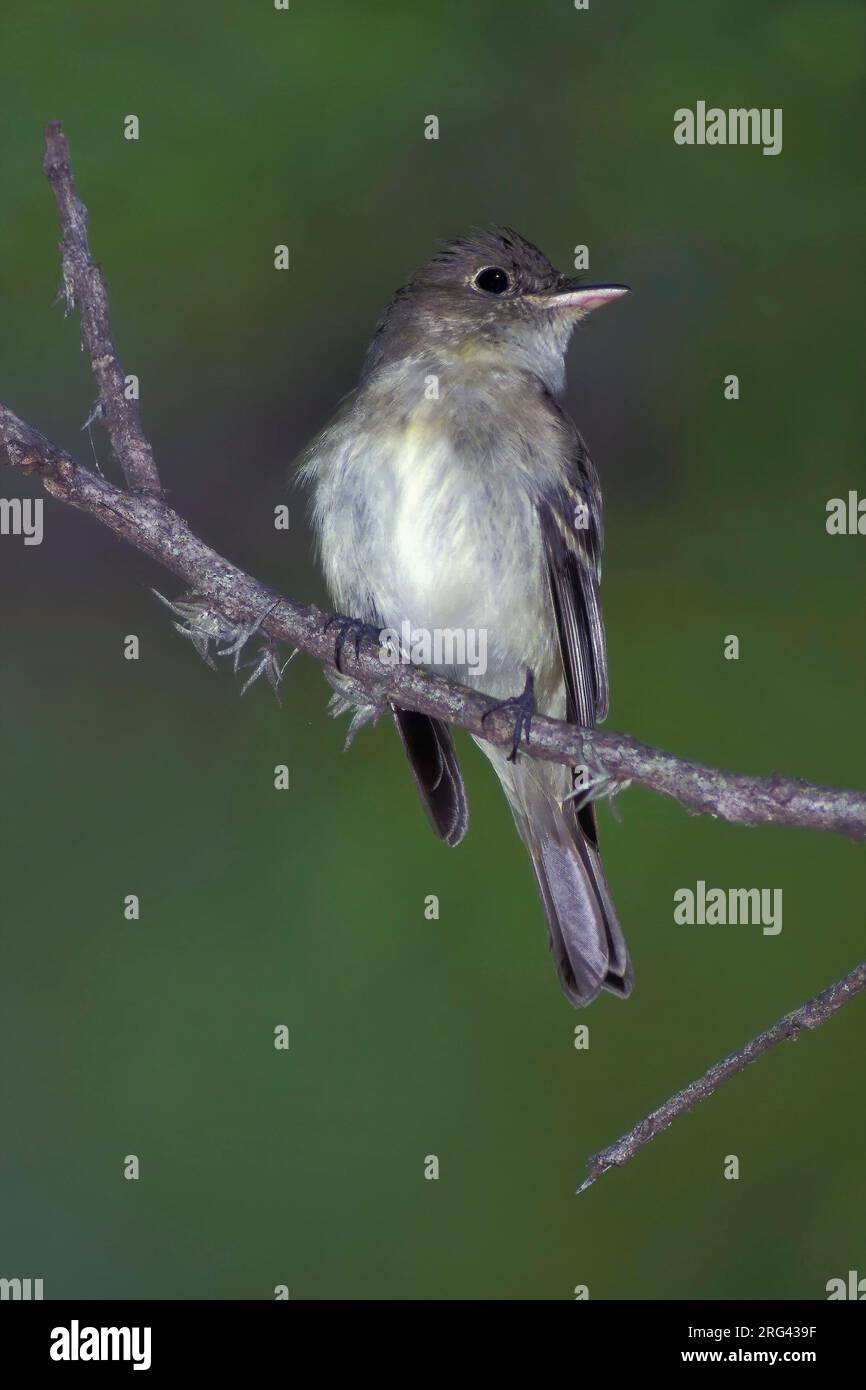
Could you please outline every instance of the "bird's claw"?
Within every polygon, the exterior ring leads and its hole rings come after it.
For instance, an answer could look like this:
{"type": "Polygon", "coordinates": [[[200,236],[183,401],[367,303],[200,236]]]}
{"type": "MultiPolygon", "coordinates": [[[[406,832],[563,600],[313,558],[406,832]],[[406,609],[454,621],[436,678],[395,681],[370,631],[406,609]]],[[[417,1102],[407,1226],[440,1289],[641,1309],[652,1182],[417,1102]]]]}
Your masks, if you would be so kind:
{"type": "Polygon", "coordinates": [[[494,705],[482,715],[482,724],[495,713],[504,710],[514,710],[515,720],[511,752],[508,756],[508,761],[515,763],[521,740],[524,736],[528,746],[530,739],[532,719],[535,711],[534,675],[531,669],[527,669],[524,689],[520,695],[509,698],[494,705]]]}
{"type": "Polygon", "coordinates": [[[367,637],[379,644],[381,636],[380,629],[364,621],[337,614],[328,617],[322,631],[327,632],[333,625],[337,630],[334,648],[334,663],[338,672],[342,672],[341,656],[346,643],[350,637],[354,648],[356,663],[360,657],[360,643],[363,638],[367,637]]]}

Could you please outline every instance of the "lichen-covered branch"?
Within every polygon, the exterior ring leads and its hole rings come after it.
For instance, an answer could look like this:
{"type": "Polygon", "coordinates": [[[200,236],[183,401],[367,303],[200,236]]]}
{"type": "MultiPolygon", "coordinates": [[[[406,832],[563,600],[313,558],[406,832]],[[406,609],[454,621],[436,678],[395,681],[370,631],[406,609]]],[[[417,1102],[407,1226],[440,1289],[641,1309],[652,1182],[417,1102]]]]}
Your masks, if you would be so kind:
{"type": "MultiPolygon", "coordinates": [[[[239,627],[256,628],[266,637],[302,650],[329,667],[335,666],[335,638],[322,611],[284,598],[216,553],[193,533],[183,518],[159,497],[124,491],[75,461],[18,418],[9,408],[0,404],[0,446],[11,466],[38,473],[48,494],[86,513],[179,577],[202,605],[239,627]]],[[[645,745],[626,735],[597,730],[587,731],[538,714],[533,718],[530,743],[522,745],[525,755],[556,762],[585,764],[607,779],[611,790],[631,782],[672,798],[692,812],[743,824],[773,824],[833,832],[855,840],[866,840],[866,792],[837,789],[776,775],[764,778],[719,771],[645,745]]],[[[341,665],[373,703],[388,701],[435,716],[501,747],[511,746],[514,722],[507,711],[494,710],[491,699],[421,667],[388,663],[370,636],[360,636],[357,649],[352,639],[343,646],[341,665]]]]}
{"type": "Polygon", "coordinates": [[[587,1176],[576,1191],[581,1194],[606,1172],[627,1162],[643,1147],[669,1126],[680,1115],[689,1111],[763,1054],[785,1040],[796,1040],[802,1030],[816,1029],[850,1000],[866,988],[866,960],[844,977],[781,1019],[744,1046],[713,1065],[706,1073],[654,1110],[617,1141],[586,1160],[587,1176]]]}
{"type": "Polygon", "coordinates": [[[130,489],[159,495],[160,482],[151,447],[141,428],[137,397],[125,389],[125,376],[117,355],[109,315],[107,287],[100,268],[92,260],[88,240],[88,212],[78,196],[72,173],[67,141],[58,122],[50,122],[46,128],[43,170],[53,190],[63,237],[61,248],[63,292],[67,314],[77,305],[80,313],[82,343],[88,354],[98,394],[96,413],[106,424],[113,449],[130,489]]]}

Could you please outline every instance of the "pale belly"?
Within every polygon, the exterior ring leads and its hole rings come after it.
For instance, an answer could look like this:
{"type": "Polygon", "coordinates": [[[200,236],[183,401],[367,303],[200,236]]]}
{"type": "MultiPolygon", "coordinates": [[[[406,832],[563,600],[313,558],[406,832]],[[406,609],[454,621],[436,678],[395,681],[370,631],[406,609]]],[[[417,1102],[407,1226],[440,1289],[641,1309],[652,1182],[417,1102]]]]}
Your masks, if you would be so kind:
{"type": "Polygon", "coordinates": [[[362,513],[356,513],[352,536],[355,602],[373,606],[380,622],[397,634],[402,647],[410,646],[412,658],[501,699],[522,689],[528,667],[535,673],[539,709],[559,714],[563,679],[544,565],[540,527],[534,507],[519,480],[485,468],[474,469],[428,445],[422,451],[407,447],[393,451],[376,469],[367,468],[362,513]]]}

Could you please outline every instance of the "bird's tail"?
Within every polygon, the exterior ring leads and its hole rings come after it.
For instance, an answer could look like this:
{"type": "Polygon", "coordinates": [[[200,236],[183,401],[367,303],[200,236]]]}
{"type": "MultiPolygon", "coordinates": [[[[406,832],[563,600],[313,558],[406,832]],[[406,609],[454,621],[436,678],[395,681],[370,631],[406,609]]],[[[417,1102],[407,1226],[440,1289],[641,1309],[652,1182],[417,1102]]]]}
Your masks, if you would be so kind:
{"type": "Polygon", "coordinates": [[[578,810],[575,799],[566,799],[570,780],[568,770],[523,758],[513,765],[500,754],[491,758],[509,801],[518,831],[528,849],[548,923],[549,943],[562,988],[576,1008],[589,1004],[604,988],[624,998],[632,992],[633,974],[627,947],[612,902],[598,851],[594,809],[590,803],[578,810]]]}

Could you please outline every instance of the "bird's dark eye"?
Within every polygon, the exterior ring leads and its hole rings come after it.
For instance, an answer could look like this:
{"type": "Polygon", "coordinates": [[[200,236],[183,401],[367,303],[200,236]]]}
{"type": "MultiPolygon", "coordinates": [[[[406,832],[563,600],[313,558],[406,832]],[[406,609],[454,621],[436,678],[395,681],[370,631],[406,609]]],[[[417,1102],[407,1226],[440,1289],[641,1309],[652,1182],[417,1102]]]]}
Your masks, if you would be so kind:
{"type": "Polygon", "coordinates": [[[497,267],[489,267],[481,270],[475,276],[474,283],[477,288],[487,293],[498,295],[505,293],[509,287],[509,277],[505,271],[497,267]]]}

